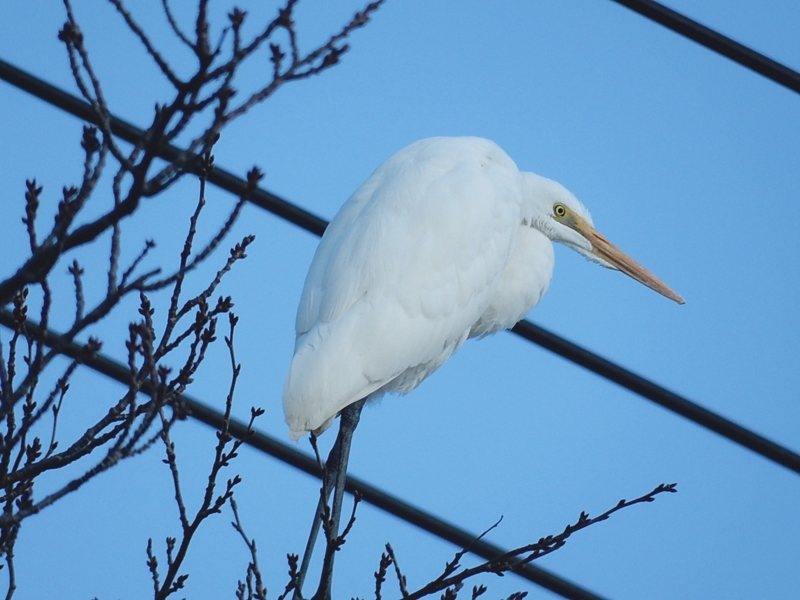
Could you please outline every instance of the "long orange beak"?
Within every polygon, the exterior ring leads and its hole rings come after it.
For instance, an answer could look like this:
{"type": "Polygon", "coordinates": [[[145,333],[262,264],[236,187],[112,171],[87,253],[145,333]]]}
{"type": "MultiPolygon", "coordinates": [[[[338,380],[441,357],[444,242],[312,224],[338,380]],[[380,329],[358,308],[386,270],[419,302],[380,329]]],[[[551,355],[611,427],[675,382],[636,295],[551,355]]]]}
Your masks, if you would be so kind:
{"type": "Polygon", "coordinates": [[[683,298],[658,278],[605,238],[583,219],[574,214],[574,219],[570,226],[583,235],[592,244],[592,252],[615,268],[664,296],[680,304],[685,304],[683,298]]]}

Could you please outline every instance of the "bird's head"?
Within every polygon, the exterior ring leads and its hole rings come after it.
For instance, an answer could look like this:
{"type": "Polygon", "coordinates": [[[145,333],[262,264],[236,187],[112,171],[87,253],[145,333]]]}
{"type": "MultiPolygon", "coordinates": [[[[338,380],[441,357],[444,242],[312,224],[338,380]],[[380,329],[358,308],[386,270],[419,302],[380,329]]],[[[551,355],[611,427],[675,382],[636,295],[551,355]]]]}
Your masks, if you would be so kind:
{"type": "Polygon", "coordinates": [[[558,183],[532,173],[522,173],[525,193],[525,201],[523,207],[523,219],[533,227],[538,229],[553,241],[561,243],[573,249],[590,260],[608,268],[618,270],[665,296],[680,304],[684,303],[683,299],[667,285],[609,241],[595,229],[589,211],[568,190],[558,183]]]}

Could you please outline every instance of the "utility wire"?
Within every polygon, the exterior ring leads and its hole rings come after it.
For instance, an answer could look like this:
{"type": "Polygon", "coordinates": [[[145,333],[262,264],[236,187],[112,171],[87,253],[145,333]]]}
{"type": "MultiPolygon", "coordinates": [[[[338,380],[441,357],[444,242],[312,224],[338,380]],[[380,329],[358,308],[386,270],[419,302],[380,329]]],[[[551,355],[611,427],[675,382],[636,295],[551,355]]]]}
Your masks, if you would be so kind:
{"type": "MultiPolygon", "coordinates": [[[[348,474],[345,489],[351,493],[359,493],[366,502],[461,548],[469,548],[470,552],[488,560],[501,556],[505,550],[482,539],[475,541],[478,536],[462,529],[348,474]]],[[[123,365],[99,353],[89,354],[83,345],[72,341],[67,341],[51,330],[45,330],[37,323],[27,319],[25,326],[29,332],[59,353],[74,359],[80,359],[82,363],[98,372],[127,386],[130,382],[130,371],[123,365]]],[[[247,435],[247,425],[231,417],[229,424],[230,433],[247,444],[315,477],[322,478],[316,459],[272,437],[257,431],[247,435]]],[[[603,598],[549,571],[529,563],[513,571],[519,576],[570,600],[603,600],[603,598]]],[[[222,430],[224,423],[224,414],[186,395],[181,394],[179,398],[188,415],[218,430],[222,430]]],[[[2,308],[0,312],[0,325],[13,329],[15,325],[15,320],[12,312],[2,308]]],[[[141,393],[150,395],[154,392],[150,379],[142,384],[141,393]]]]}
{"type": "Polygon", "coordinates": [[[525,320],[518,323],[511,331],[527,340],[531,341],[615,383],[739,444],[795,472],[800,474],[800,455],[753,432],[612,362],[525,320]]]}
{"type": "MultiPolygon", "coordinates": [[[[87,102],[20,69],[0,59],[0,78],[20,89],[83,120],[96,125],[100,124],[95,112],[87,102]]],[[[327,225],[327,221],[261,188],[250,191],[248,199],[254,204],[318,236],[322,235],[327,225]]],[[[228,171],[215,166],[206,179],[211,183],[237,196],[242,196],[248,188],[246,182],[228,171]]],[[[141,129],[111,114],[110,125],[113,134],[132,144],[136,144],[144,134],[141,129]]],[[[184,151],[173,145],[168,145],[161,148],[158,156],[166,161],[173,162],[184,154],[184,151]]]]}
{"type": "MultiPolygon", "coordinates": [[[[800,456],[587,350],[527,321],[522,321],[513,328],[514,333],[598,374],[800,474],[800,456]]],[[[800,74],[793,70],[653,0],[612,0],[796,92],[800,93],[800,74]]],[[[503,550],[469,533],[383,492],[352,476],[347,477],[347,491],[360,493],[367,502],[461,547],[470,546],[474,553],[487,559],[500,555],[503,550]]],[[[88,104],[72,95],[0,59],[0,78],[25,91],[84,120],[97,124],[96,116],[88,104]]],[[[325,220],[259,187],[250,194],[251,202],[320,237],[328,224],[325,220]]],[[[316,460],[264,434],[256,432],[247,438],[246,443],[312,475],[320,476],[316,460]]],[[[576,600],[603,600],[598,596],[533,564],[527,564],[517,571],[519,575],[564,597],[576,600]]],[[[224,417],[220,412],[186,396],[181,397],[193,417],[217,429],[221,428],[224,417]]],[[[85,363],[96,370],[123,383],[127,383],[127,369],[102,355],[95,355],[85,363]]],[[[246,182],[227,171],[216,166],[207,179],[212,183],[238,196],[245,188],[246,182]]],[[[142,137],[143,131],[116,117],[111,117],[111,128],[114,135],[135,144],[142,137]]],[[[46,344],[57,345],[63,354],[76,357],[81,345],[71,342],[65,345],[56,333],[44,332],[46,344]]],[[[171,145],[162,150],[159,157],[172,162],[182,154],[181,150],[171,145]]],[[[247,430],[242,423],[232,419],[230,424],[231,434],[241,437],[247,430]]],[[[9,327],[10,313],[4,309],[0,313],[0,322],[9,327]]],[[[30,321],[29,327],[39,327],[30,321]]]]}
{"type": "Polygon", "coordinates": [[[679,34],[702,45],[711,50],[795,92],[800,93],[800,74],[778,62],[669,8],[652,0],[612,0],[679,34]]]}
{"type": "MultiPolygon", "coordinates": [[[[720,435],[800,474],[800,455],[707,409],[649,381],[610,361],[525,320],[518,323],[512,331],[518,335],[592,371],[720,435]]],[[[86,121],[97,123],[96,116],[88,103],[17,68],[0,59],[0,78],[86,121]]],[[[250,193],[250,199],[257,205],[321,237],[327,225],[325,220],[260,188],[250,193]]],[[[246,181],[217,166],[208,174],[208,181],[238,196],[243,195],[246,189],[246,181]]],[[[118,118],[111,116],[111,127],[114,134],[131,143],[136,143],[145,132],[118,118]]],[[[160,156],[166,160],[173,160],[182,154],[183,150],[171,145],[162,149],[160,156]]]]}

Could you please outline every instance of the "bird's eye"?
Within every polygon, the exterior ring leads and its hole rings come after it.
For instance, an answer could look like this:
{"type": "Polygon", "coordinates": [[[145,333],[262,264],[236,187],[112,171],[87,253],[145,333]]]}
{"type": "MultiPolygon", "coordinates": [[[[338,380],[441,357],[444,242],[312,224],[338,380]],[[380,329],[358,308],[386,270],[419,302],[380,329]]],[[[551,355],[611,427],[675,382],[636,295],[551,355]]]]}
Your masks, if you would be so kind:
{"type": "Polygon", "coordinates": [[[555,216],[558,217],[563,217],[565,216],[567,211],[565,206],[561,204],[555,204],[553,208],[555,216]]]}

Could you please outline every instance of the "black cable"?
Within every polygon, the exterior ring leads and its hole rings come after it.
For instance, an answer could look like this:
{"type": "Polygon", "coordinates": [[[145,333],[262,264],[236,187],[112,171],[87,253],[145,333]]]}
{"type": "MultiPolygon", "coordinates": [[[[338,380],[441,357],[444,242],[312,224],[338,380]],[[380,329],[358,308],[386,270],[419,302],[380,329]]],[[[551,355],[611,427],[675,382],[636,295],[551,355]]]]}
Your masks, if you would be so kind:
{"type": "Polygon", "coordinates": [[[629,390],[662,406],[791,470],[800,473],[800,455],[761,436],[628,370],[550,332],[528,321],[521,321],[513,328],[512,332],[549,350],[629,390]]]}
{"type": "MultiPolygon", "coordinates": [[[[526,321],[521,321],[512,332],[598,374],[800,474],[800,458],[797,454],[552,333],[526,321]]],[[[613,0],[618,3],[800,94],[800,74],[793,70],[653,0],[613,0]]],[[[473,552],[487,559],[500,554],[502,549],[482,540],[474,543],[475,536],[399,500],[349,475],[347,489],[360,492],[366,501],[461,547],[471,544],[473,552]]],[[[0,78],[84,120],[97,124],[96,117],[88,104],[70,94],[0,60],[0,78]]],[[[253,203],[321,237],[327,224],[323,219],[260,188],[249,196],[253,203]]],[[[298,451],[265,435],[258,433],[247,439],[248,444],[308,473],[319,476],[316,461],[298,451]]],[[[517,574],[564,597],[579,600],[601,599],[594,594],[531,564],[526,564],[517,574]]],[[[236,195],[241,195],[246,183],[228,171],[215,167],[207,180],[236,195]]],[[[217,429],[222,425],[222,414],[185,396],[184,401],[195,418],[217,429]]],[[[136,143],[144,132],[125,121],[112,116],[111,128],[114,134],[131,143],[136,143]]],[[[124,383],[112,372],[127,378],[127,369],[103,356],[95,356],[89,366],[124,383]]],[[[171,145],[160,153],[161,158],[171,161],[181,155],[181,150],[171,145]]],[[[241,436],[246,429],[242,423],[231,421],[232,434],[241,436]]],[[[5,324],[10,314],[3,309],[0,318],[5,324]]],[[[77,344],[68,345],[74,353],[77,344]]]]}
{"type": "MultiPolygon", "coordinates": [[[[14,86],[89,123],[99,125],[97,117],[90,105],[85,101],[22,70],[0,59],[0,78],[14,86]]],[[[327,224],[325,220],[261,188],[257,188],[249,196],[250,201],[260,207],[316,235],[321,236],[327,224]]],[[[246,182],[228,171],[215,166],[208,176],[209,182],[240,197],[246,189],[246,182]]],[[[112,133],[125,141],[134,144],[140,140],[145,132],[129,123],[112,115],[110,121],[112,133]]],[[[172,162],[184,153],[174,145],[167,145],[157,154],[160,158],[172,162]]]]}
{"type": "Polygon", "coordinates": [[[757,52],[653,0],[612,0],[618,3],[719,54],[795,92],[800,93],[800,74],[784,65],[757,52]]]}
{"type": "MultiPolygon", "coordinates": [[[[355,477],[348,474],[346,488],[351,494],[358,492],[366,502],[461,548],[469,547],[471,552],[487,560],[501,556],[505,550],[484,540],[475,541],[477,536],[397,498],[355,477]]],[[[100,373],[125,385],[130,384],[130,372],[125,366],[101,354],[92,355],[87,359],[83,345],[66,341],[58,334],[50,330],[44,330],[35,322],[28,320],[26,326],[29,332],[59,353],[74,359],[84,356],[82,363],[100,373]]],[[[249,445],[315,477],[322,477],[315,459],[272,437],[260,432],[246,436],[247,428],[244,423],[231,418],[229,429],[231,434],[249,445]]],[[[529,563],[513,571],[525,579],[570,600],[603,600],[603,598],[551,572],[529,563]]],[[[218,430],[222,429],[224,422],[224,414],[186,395],[179,395],[180,400],[190,416],[218,430]]],[[[3,308],[0,312],[0,325],[13,329],[15,325],[13,313],[3,308]]],[[[140,389],[145,395],[153,391],[148,379],[140,389]]]]}
{"type": "MultiPolygon", "coordinates": [[[[585,367],[604,377],[753,451],[800,474],[800,455],[651,382],[603,358],[527,321],[521,321],[512,331],[524,338],[585,367]]],[[[82,119],[96,123],[93,111],[87,103],[5,62],[0,59],[0,78],[82,119]]],[[[322,235],[327,224],[325,220],[264,190],[258,189],[250,195],[255,204],[317,235],[322,235]]],[[[216,166],[208,177],[209,181],[237,195],[241,195],[245,189],[245,181],[216,166]]],[[[120,119],[112,117],[112,130],[122,138],[133,143],[143,135],[142,131],[120,119]]],[[[169,161],[180,155],[181,150],[170,145],[160,155],[169,161]]]]}

